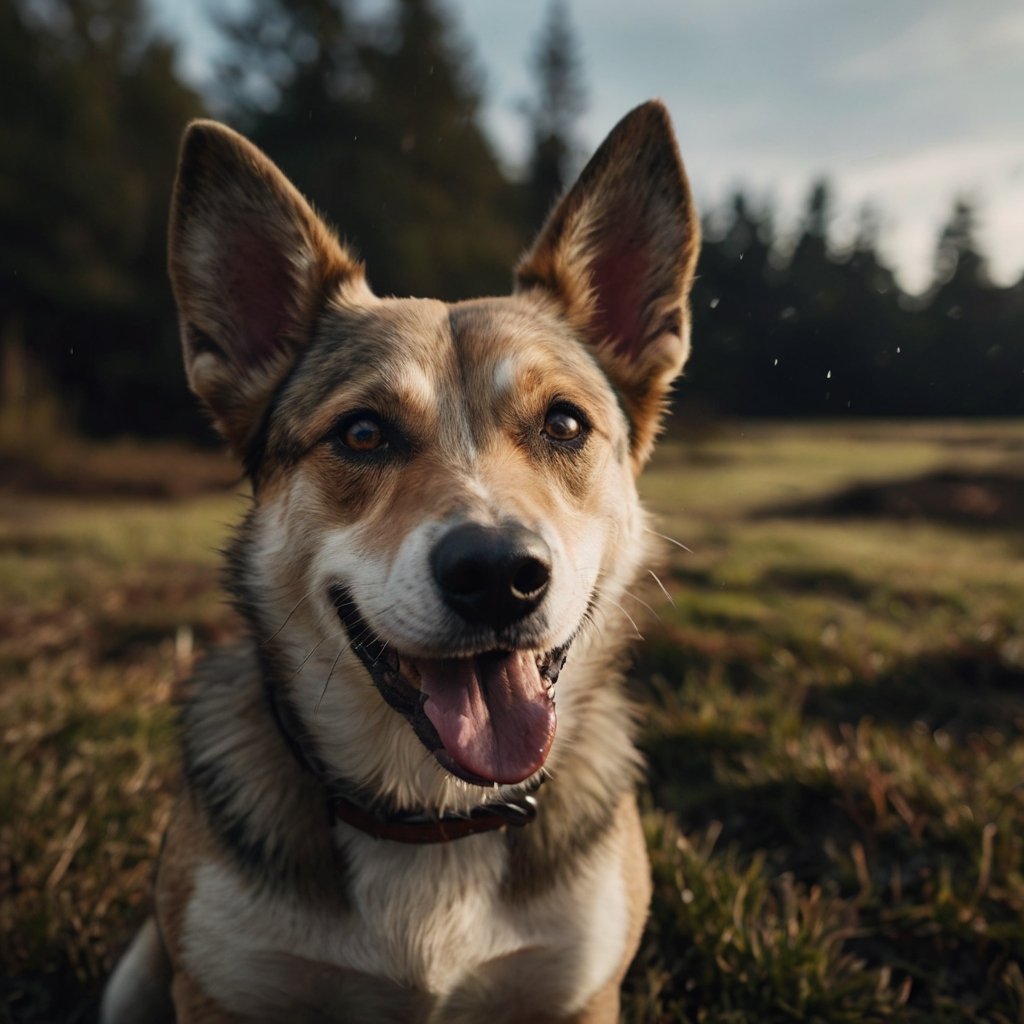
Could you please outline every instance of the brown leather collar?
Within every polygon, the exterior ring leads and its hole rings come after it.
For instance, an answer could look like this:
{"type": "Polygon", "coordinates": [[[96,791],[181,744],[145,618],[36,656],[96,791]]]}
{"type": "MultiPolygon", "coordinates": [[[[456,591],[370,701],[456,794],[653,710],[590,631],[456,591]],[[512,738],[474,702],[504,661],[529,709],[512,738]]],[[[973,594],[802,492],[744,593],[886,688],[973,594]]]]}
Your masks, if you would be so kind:
{"type": "Polygon", "coordinates": [[[425,813],[411,812],[397,812],[384,817],[369,810],[345,796],[334,793],[334,810],[337,818],[375,838],[411,844],[426,844],[448,842],[469,836],[510,826],[521,827],[533,820],[537,812],[535,797],[528,795],[507,801],[484,804],[465,815],[449,814],[435,817],[425,813]]]}

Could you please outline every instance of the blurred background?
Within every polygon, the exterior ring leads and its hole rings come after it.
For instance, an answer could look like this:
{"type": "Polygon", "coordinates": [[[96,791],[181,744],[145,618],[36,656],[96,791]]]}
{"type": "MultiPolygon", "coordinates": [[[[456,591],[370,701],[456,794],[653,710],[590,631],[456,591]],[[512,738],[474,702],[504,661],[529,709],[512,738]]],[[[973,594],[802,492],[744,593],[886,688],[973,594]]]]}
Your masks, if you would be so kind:
{"type": "Polygon", "coordinates": [[[989,2],[982,18],[953,1],[856,8],[791,0],[770,10],[754,2],[623,5],[551,3],[315,0],[1,0],[0,131],[0,388],[7,434],[49,415],[86,434],[207,437],[183,384],[164,263],[166,213],[179,135],[188,117],[214,115],[243,130],[270,153],[367,259],[372,284],[383,293],[465,297],[507,289],[512,264],[567,181],[623,112],[651,95],[661,95],[672,109],[707,228],[695,306],[695,355],[683,391],[691,407],[728,415],[1006,415],[1024,412],[1024,14],[1013,0],[989,2]]]}
{"type": "Polygon", "coordinates": [[[636,103],[660,95],[671,108],[705,228],[694,301],[694,356],[675,394],[675,415],[640,486],[666,537],[665,556],[626,603],[640,628],[630,680],[646,710],[639,740],[650,769],[641,800],[656,884],[652,918],[625,991],[625,1021],[729,1023],[1024,1022],[1024,24],[1020,0],[774,0],[476,0],[0,0],[0,906],[0,1022],[90,1022],[103,978],[146,913],[151,872],[180,779],[175,699],[201,653],[245,632],[219,587],[219,551],[249,500],[244,483],[187,392],[165,266],[166,218],[181,129],[193,116],[220,117],[259,143],[363,255],[377,292],[459,298],[508,290],[513,265],[558,195],[615,122],[636,103]]]}

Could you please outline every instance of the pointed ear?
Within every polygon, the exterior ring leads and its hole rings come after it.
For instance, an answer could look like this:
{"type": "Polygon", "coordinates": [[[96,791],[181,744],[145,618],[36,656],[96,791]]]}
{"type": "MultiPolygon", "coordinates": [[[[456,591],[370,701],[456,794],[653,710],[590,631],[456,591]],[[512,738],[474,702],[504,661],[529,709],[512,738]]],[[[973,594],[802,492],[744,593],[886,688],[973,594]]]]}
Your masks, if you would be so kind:
{"type": "Polygon", "coordinates": [[[649,455],[660,424],[669,387],[682,368],[689,351],[689,293],[699,246],[699,224],[667,111],[661,103],[653,100],[632,111],[616,126],[549,217],[538,239],[517,268],[517,292],[537,290],[555,300],[576,330],[592,346],[607,375],[622,397],[631,422],[633,463],[639,468],[649,455]]]}
{"type": "Polygon", "coordinates": [[[212,121],[192,122],[184,135],[170,218],[169,269],[177,305],[186,367],[190,385],[211,411],[216,425],[244,460],[272,397],[299,354],[309,343],[314,321],[329,291],[350,288],[354,297],[369,294],[361,268],[278,169],[262,152],[233,130],[212,121]]]}

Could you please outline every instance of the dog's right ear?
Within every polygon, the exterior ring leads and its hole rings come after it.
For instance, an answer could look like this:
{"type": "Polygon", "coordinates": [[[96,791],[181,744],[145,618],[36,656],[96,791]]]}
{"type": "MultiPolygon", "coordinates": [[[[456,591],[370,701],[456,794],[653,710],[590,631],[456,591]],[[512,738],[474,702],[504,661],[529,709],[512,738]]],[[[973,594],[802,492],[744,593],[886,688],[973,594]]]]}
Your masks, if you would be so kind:
{"type": "Polygon", "coordinates": [[[534,245],[517,267],[517,291],[552,298],[593,352],[617,390],[630,420],[633,463],[639,469],[650,455],[672,381],[680,371],[689,353],[689,297],[699,245],[700,227],[667,110],[659,101],[651,101],[637,108],[620,120],[549,217],[534,245]]]}
{"type": "Polygon", "coordinates": [[[358,303],[370,297],[361,265],[343,247],[282,173],[263,153],[236,132],[214,121],[195,121],[187,128],[183,140],[170,217],[169,266],[178,312],[189,384],[210,410],[218,428],[244,460],[261,425],[269,401],[301,351],[308,345],[316,317],[329,292],[358,303]]]}

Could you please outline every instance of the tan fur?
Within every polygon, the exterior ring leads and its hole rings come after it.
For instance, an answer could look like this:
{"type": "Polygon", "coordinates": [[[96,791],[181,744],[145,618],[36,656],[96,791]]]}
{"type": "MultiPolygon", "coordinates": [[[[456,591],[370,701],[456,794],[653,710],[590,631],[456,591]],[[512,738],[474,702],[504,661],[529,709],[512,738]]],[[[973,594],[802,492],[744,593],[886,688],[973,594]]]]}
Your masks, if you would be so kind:
{"type": "MultiPolygon", "coordinates": [[[[131,991],[156,992],[166,971],[178,1021],[339,1021],[428,1024],[607,1024],[617,1018],[620,985],[638,945],[651,893],[634,787],[639,771],[630,706],[618,670],[631,621],[623,603],[647,567],[650,535],[634,484],[657,432],[667,389],[689,351],[687,298],[698,242],[697,222],[665,109],[653,102],[633,112],[612,132],[520,264],[515,295],[448,305],[421,299],[377,299],[366,286],[362,270],[269,160],[236,133],[199,121],[186,134],[172,214],[170,260],[189,381],[245,464],[253,483],[254,503],[229,553],[231,589],[253,632],[253,641],[206,661],[182,710],[186,787],[169,830],[157,877],[155,922],[110,985],[103,1024],[147,1020],[124,1005],[131,991]],[[472,784],[443,767],[409,711],[396,710],[376,668],[355,649],[368,636],[392,650],[421,711],[437,693],[416,692],[421,665],[548,664],[556,651],[568,651],[553,705],[539,666],[523,691],[558,713],[552,744],[515,775],[493,764],[493,786],[472,784]],[[444,593],[433,559],[442,542],[466,524],[488,531],[524,530],[547,554],[542,595],[512,621],[477,623],[444,593]],[[333,816],[335,794],[356,788],[375,809],[464,815],[495,800],[518,800],[537,785],[537,818],[528,825],[424,847],[376,839],[333,816]],[[367,415],[386,433],[386,445],[370,457],[350,448],[347,426],[367,415]],[[577,443],[554,439],[547,424],[568,408],[581,425],[577,443]],[[356,608],[361,635],[344,616],[356,608]]],[[[487,695],[489,716],[500,716],[500,689],[487,695]]],[[[501,732],[514,718],[487,717],[487,728],[501,732]]]]}

